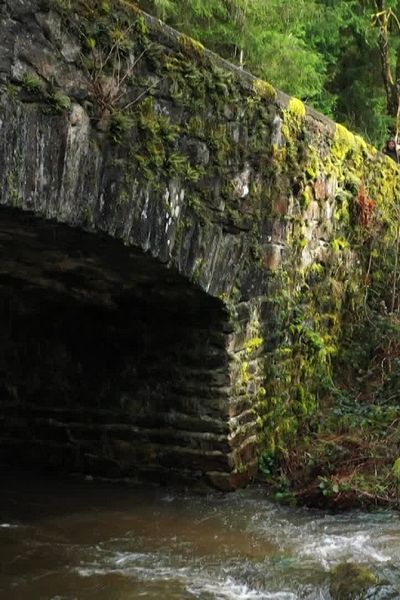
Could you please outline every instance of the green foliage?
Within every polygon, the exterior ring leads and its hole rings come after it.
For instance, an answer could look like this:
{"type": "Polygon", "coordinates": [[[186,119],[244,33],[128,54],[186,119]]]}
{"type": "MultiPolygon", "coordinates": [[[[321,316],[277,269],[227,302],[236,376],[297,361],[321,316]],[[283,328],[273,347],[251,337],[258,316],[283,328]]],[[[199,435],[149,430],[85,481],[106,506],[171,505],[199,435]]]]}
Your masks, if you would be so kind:
{"type": "Polygon", "coordinates": [[[261,472],[265,475],[270,476],[275,474],[277,469],[277,465],[276,456],[271,454],[267,452],[263,452],[260,457],[259,462],[259,468],[261,472]]]}
{"type": "Polygon", "coordinates": [[[109,125],[109,132],[111,137],[113,141],[117,143],[121,143],[127,134],[131,129],[134,123],[133,117],[129,113],[118,110],[114,110],[111,115],[109,125]]]}
{"type": "Polygon", "coordinates": [[[31,73],[26,73],[23,78],[22,83],[23,87],[26,91],[36,95],[40,95],[44,93],[45,89],[45,85],[43,81],[37,76],[31,73]]]}
{"type": "MultiPolygon", "coordinates": [[[[393,115],[388,112],[379,48],[379,27],[371,25],[376,8],[373,0],[268,0],[228,0],[224,3],[217,0],[140,0],[140,6],[162,18],[182,32],[181,43],[185,53],[201,57],[204,45],[266,80],[273,86],[268,88],[268,96],[273,97],[275,87],[298,97],[351,128],[359,131],[377,145],[381,147],[394,123],[393,115]]],[[[132,51],[133,43],[130,33],[135,32],[136,42],[145,43],[147,26],[133,2],[119,0],[99,2],[93,0],[47,0],[69,14],[74,7],[92,23],[85,31],[87,49],[91,51],[100,46],[109,51],[113,48],[122,54],[132,51]],[[129,11],[136,19],[133,29],[126,17],[129,11]],[[110,17],[114,22],[114,27],[109,27],[110,17]]],[[[394,66],[400,45],[399,30],[394,26],[389,29],[390,58],[394,66]]],[[[386,5],[399,14],[400,4],[399,0],[389,0],[386,5]]]]}
{"type": "Polygon", "coordinates": [[[318,409],[319,399],[332,384],[331,358],[336,351],[338,328],[332,325],[332,319],[324,319],[324,304],[330,295],[329,286],[325,280],[311,288],[305,285],[307,274],[303,273],[303,286],[294,280],[286,279],[287,290],[280,288],[275,301],[275,326],[279,328],[280,342],[276,350],[269,354],[266,361],[267,367],[266,377],[267,387],[266,399],[262,400],[263,408],[263,440],[271,454],[285,455],[291,444],[296,438],[300,430],[305,430],[318,409]]]}
{"type": "MultiPolygon", "coordinates": [[[[399,258],[399,212],[395,200],[398,196],[398,173],[392,160],[382,158],[360,138],[341,126],[337,126],[328,156],[320,156],[318,147],[307,143],[304,105],[293,100],[283,114],[282,130],[287,145],[274,151],[274,160],[281,179],[287,174],[299,183],[291,224],[291,261],[271,278],[269,299],[273,302],[265,334],[267,353],[265,363],[266,394],[255,407],[259,415],[260,441],[265,451],[260,466],[278,489],[283,476],[290,482],[289,491],[302,496],[302,487],[320,503],[328,501],[336,506],[373,501],[392,504],[397,502],[397,484],[391,467],[398,454],[400,337],[399,320],[400,299],[399,258]],[[336,205],[331,243],[317,263],[308,265],[309,257],[307,247],[308,211],[312,202],[324,205],[318,180],[325,175],[337,182],[336,205]],[[371,200],[371,212],[367,221],[363,218],[361,201],[371,200]]],[[[279,188],[278,198],[285,192],[279,188]]]]}
{"type": "MultiPolygon", "coordinates": [[[[376,10],[374,1],[342,0],[253,0],[204,1],[172,0],[141,0],[140,5],[159,16],[230,60],[239,64],[279,88],[312,104],[323,112],[359,131],[379,146],[383,144],[388,130],[393,124],[393,117],[388,115],[379,54],[379,28],[371,26],[371,17],[376,10]]],[[[395,26],[390,31],[390,47],[393,62],[400,44],[400,36],[395,26]]],[[[394,0],[388,3],[398,13],[400,3],[394,0]]]]}
{"type": "Polygon", "coordinates": [[[332,496],[339,493],[341,490],[342,492],[341,487],[338,483],[333,481],[328,477],[320,477],[319,480],[320,480],[319,487],[320,488],[323,495],[323,496],[327,497],[332,496]]]}
{"type": "Polygon", "coordinates": [[[71,108],[71,99],[66,95],[59,90],[55,90],[49,97],[48,102],[55,112],[61,113],[67,111],[71,108]]]}
{"type": "Polygon", "coordinates": [[[266,4],[263,0],[248,2],[244,0],[230,0],[224,3],[217,0],[188,2],[187,0],[144,0],[141,4],[144,8],[156,13],[179,29],[202,41],[203,44],[235,62],[244,64],[247,69],[270,81],[276,86],[290,93],[307,99],[316,98],[321,95],[326,78],[326,70],[322,56],[307,43],[305,25],[310,19],[320,21],[320,9],[315,1],[311,0],[272,0],[266,4]]]}

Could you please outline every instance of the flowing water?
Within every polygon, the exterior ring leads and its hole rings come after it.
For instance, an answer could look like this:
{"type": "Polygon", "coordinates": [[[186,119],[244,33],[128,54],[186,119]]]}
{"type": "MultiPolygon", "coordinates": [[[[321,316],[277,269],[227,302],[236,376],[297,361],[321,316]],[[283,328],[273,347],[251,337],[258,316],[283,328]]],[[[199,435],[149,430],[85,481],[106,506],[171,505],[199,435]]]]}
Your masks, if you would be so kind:
{"type": "Polygon", "coordinates": [[[364,593],[363,598],[400,598],[400,519],[398,514],[387,511],[372,513],[325,514],[318,511],[277,506],[266,501],[264,489],[253,488],[226,495],[215,493],[200,495],[157,488],[88,482],[17,481],[3,478],[0,501],[0,600],[131,600],[136,599],[187,600],[197,598],[203,600],[259,600],[330,599],[331,569],[347,560],[365,565],[381,580],[378,586],[364,593]]]}

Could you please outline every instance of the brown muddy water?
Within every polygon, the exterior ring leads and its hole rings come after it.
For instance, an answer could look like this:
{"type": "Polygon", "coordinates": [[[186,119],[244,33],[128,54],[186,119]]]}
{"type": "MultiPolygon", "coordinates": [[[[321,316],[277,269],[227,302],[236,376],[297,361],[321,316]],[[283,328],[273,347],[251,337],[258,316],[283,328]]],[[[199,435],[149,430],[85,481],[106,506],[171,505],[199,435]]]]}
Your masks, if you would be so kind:
{"type": "Polygon", "coordinates": [[[398,514],[384,511],[373,513],[326,514],[318,511],[277,506],[267,501],[264,489],[251,488],[226,495],[215,493],[200,495],[170,489],[83,481],[56,482],[29,478],[13,479],[3,476],[1,480],[0,513],[0,600],[7,600],[190,600],[261,600],[330,599],[331,569],[347,560],[365,565],[379,578],[380,584],[362,594],[361,598],[400,599],[400,519],[398,514]]]}

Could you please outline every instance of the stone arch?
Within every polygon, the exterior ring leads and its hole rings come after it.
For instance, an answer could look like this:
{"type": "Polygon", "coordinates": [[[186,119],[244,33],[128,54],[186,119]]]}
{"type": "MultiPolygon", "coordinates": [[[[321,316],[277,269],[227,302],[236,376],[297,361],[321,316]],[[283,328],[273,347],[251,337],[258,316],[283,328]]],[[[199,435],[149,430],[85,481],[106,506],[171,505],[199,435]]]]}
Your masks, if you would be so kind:
{"type": "Polygon", "coordinates": [[[68,114],[48,116],[40,105],[19,103],[4,95],[0,100],[1,119],[3,142],[0,146],[0,160],[2,167],[0,174],[0,205],[29,211],[40,217],[96,233],[103,233],[120,240],[123,244],[139,248],[167,266],[175,268],[181,275],[214,297],[227,295],[238,285],[244,266],[248,260],[249,241],[245,231],[230,231],[224,227],[224,215],[216,213],[212,218],[192,209],[189,188],[178,178],[154,185],[143,180],[139,174],[127,173],[126,157],[127,147],[114,147],[105,135],[94,128],[88,115],[81,105],[75,103],[68,114]]]}
{"type": "Polygon", "coordinates": [[[28,466],[109,477],[149,477],[158,481],[206,481],[224,489],[235,487],[247,479],[249,468],[254,467],[255,440],[248,430],[244,436],[237,424],[244,409],[242,400],[235,397],[235,363],[231,347],[235,338],[230,316],[222,301],[209,295],[180,275],[137,248],[126,246],[104,234],[92,234],[4,206],[0,211],[0,244],[3,258],[0,269],[1,320],[3,324],[0,369],[1,405],[0,435],[1,463],[13,466],[28,466]]]}

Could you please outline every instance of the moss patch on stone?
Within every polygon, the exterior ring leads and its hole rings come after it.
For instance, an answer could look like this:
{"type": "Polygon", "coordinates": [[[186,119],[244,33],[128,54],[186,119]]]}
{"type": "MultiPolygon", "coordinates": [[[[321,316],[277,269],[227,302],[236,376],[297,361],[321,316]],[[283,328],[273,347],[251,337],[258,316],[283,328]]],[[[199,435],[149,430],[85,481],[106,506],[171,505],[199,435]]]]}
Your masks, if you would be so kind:
{"type": "Polygon", "coordinates": [[[277,96],[277,92],[275,88],[269,83],[263,80],[259,79],[255,79],[253,83],[253,88],[256,94],[268,100],[275,100],[277,96]]]}

